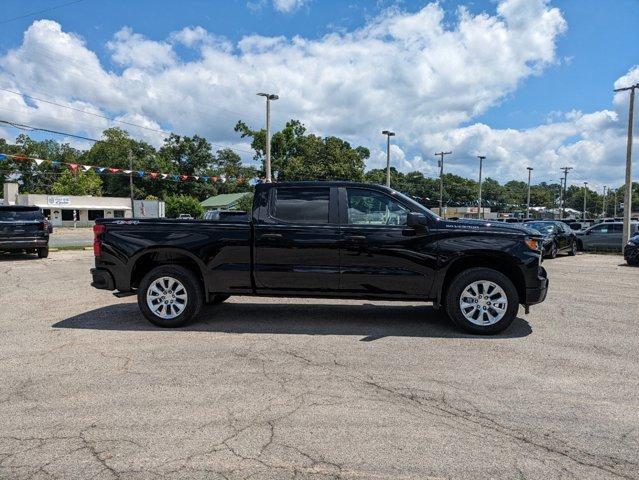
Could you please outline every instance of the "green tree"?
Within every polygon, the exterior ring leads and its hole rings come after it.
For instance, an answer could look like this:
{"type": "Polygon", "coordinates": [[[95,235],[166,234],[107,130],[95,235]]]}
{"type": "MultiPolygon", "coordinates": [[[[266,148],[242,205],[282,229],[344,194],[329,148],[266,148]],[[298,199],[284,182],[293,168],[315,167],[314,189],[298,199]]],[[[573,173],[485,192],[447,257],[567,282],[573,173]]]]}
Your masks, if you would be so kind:
{"type": "Polygon", "coordinates": [[[65,169],[51,187],[51,193],[58,195],[87,195],[102,196],[102,181],[94,171],[90,170],[86,172],[79,171],[75,173],[65,169]]]}
{"type": "Polygon", "coordinates": [[[181,214],[189,214],[195,218],[200,218],[204,210],[197,199],[193,197],[185,195],[177,195],[175,196],[170,196],[165,199],[166,205],[166,216],[170,218],[176,218],[181,214]]]}
{"type": "Polygon", "coordinates": [[[250,213],[252,210],[253,200],[254,196],[252,191],[251,193],[244,196],[240,198],[240,199],[236,204],[234,210],[243,211],[250,213]]]}

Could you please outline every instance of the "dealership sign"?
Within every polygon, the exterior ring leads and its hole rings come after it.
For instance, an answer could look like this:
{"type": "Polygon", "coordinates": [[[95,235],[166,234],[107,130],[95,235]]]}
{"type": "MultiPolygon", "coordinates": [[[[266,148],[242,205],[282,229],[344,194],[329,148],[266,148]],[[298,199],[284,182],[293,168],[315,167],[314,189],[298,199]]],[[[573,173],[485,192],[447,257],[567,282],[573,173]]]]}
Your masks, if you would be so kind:
{"type": "Polygon", "coordinates": [[[70,203],[70,197],[66,196],[48,196],[47,199],[47,204],[50,205],[54,206],[59,205],[69,205],[70,203]]]}

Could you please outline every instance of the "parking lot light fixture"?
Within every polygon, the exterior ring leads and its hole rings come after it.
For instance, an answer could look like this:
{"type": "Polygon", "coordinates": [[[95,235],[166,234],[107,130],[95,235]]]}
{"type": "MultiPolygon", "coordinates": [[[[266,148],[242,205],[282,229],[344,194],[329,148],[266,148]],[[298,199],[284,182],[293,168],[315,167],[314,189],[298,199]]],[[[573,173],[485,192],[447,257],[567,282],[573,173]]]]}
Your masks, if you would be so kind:
{"type": "Polygon", "coordinates": [[[391,136],[395,136],[395,133],[389,130],[383,130],[382,134],[387,136],[387,142],[386,151],[387,155],[386,170],[386,186],[390,188],[390,138],[391,136]]]}
{"type": "Polygon", "coordinates": [[[534,170],[533,167],[527,167],[528,173],[528,178],[527,199],[527,211],[526,218],[530,220],[530,206],[531,186],[531,172],[534,170]]]}
{"type": "Polygon", "coordinates": [[[583,182],[584,184],[584,189],[583,208],[583,219],[585,222],[586,218],[587,198],[587,188],[588,182],[583,182]]]}
{"type": "Polygon", "coordinates": [[[266,182],[272,182],[271,169],[271,147],[270,124],[270,102],[279,99],[279,96],[275,94],[263,93],[259,93],[256,95],[261,96],[266,98],[266,134],[265,157],[265,172],[266,182]]]}

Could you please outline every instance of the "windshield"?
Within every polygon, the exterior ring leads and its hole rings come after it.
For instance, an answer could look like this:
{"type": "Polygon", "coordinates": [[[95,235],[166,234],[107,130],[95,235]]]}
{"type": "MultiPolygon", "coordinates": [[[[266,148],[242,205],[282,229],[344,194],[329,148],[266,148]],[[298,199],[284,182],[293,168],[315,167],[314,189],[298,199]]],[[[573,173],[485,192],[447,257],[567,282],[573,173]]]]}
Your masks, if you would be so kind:
{"type": "Polygon", "coordinates": [[[393,195],[399,198],[406,204],[412,208],[420,212],[425,213],[435,218],[440,218],[426,207],[421,204],[410,197],[397,191],[393,191],[393,195]]]}
{"type": "Polygon", "coordinates": [[[540,222],[529,222],[525,223],[526,228],[527,227],[538,231],[545,234],[549,234],[553,232],[554,228],[554,224],[550,223],[540,222]]]}
{"type": "Polygon", "coordinates": [[[13,209],[0,209],[0,221],[4,221],[8,222],[15,221],[27,221],[42,220],[43,216],[39,209],[13,209]]]}

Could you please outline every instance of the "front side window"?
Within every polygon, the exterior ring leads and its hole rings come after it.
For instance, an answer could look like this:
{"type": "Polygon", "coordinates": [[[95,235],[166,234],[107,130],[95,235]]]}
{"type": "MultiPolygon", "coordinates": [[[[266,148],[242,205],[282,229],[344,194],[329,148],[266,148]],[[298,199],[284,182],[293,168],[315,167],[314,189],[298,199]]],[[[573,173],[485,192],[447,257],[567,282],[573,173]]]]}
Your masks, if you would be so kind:
{"type": "Polygon", "coordinates": [[[594,234],[605,234],[609,233],[610,229],[608,225],[604,224],[603,224],[595,226],[591,229],[591,233],[594,234]]]}
{"type": "Polygon", "coordinates": [[[354,225],[406,225],[409,210],[387,195],[370,190],[362,189],[352,189],[347,189],[348,203],[348,223],[354,225]]]}
{"type": "Polygon", "coordinates": [[[320,224],[325,224],[329,223],[329,212],[330,188],[278,188],[274,189],[272,209],[272,216],[283,221],[293,223],[320,224]]]}

